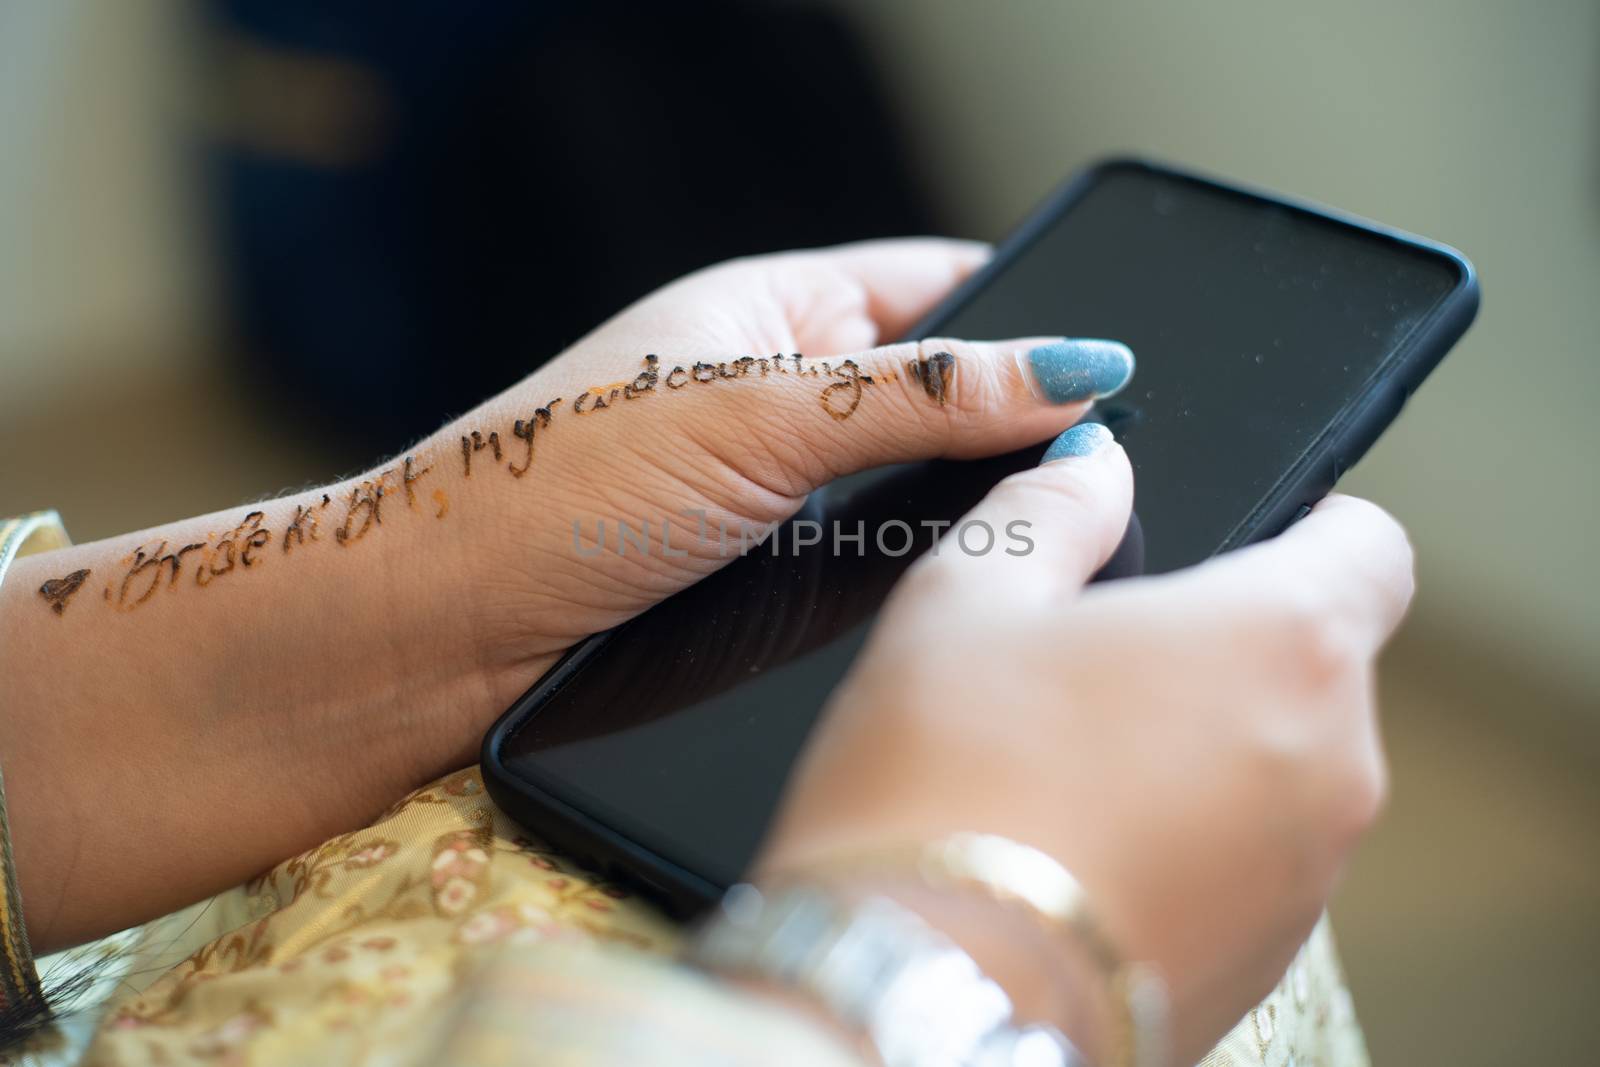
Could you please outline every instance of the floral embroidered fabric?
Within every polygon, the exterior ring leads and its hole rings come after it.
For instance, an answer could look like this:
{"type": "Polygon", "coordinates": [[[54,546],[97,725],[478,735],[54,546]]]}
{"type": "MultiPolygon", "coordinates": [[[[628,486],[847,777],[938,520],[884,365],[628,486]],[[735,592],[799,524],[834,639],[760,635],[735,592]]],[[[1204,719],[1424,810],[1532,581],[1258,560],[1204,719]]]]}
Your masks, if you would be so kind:
{"type": "MultiPolygon", "coordinates": [[[[185,914],[180,934],[197,949],[142,989],[113,999],[90,1029],[86,1052],[59,1059],[42,1048],[32,1063],[71,1062],[120,1067],[198,1062],[237,1065],[332,1063],[374,1065],[460,1064],[470,1066],[595,1063],[860,1065],[855,1053],[809,1021],[672,963],[678,931],[652,908],[526,836],[488,801],[476,769],[455,773],[409,796],[366,829],[338,837],[185,914]]],[[[1296,959],[1282,983],[1203,1060],[1203,1067],[1363,1065],[1367,1057],[1325,921],[1296,959]]],[[[171,941],[171,924],[159,924],[142,936],[171,941]]]]}

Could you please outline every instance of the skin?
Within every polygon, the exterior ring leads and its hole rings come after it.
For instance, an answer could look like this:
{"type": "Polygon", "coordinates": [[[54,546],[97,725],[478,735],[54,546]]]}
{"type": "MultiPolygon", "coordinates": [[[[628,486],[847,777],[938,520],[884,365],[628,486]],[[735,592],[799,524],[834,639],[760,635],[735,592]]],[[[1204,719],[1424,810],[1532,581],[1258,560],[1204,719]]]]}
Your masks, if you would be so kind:
{"type": "MultiPolygon", "coordinates": [[[[874,346],[901,333],[986,257],[981,245],[903,240],[739,261],[694,274],[640,301],[528,378],[374,472],[306,493],[18,561],[0,591],[0,745],[25,916],[35,949],[45,952],[151,918],[235,883],[334,834],[363,825],[404,793],[472,760],[485,727],[579,638],[622,622],[724,563],[714,545],[684,543],[685,556],[573,552],[572,521],[641,524],[696,508],[733,523],[767,524],[792,514],[810,490],[854,469],[933,456],[977,457],[1040,442],[1075,422],[1089,401],[1050,405],[1027,375],[1025,352],[1051,338],[874,346]],[[830,371],[695,381],[695,363],[798,351],[830,371]],[[655,353],[664,383],[646,396],[619,396],[655,353]],[[824,401],[847,357],[871,384],[824,401]],[[664,375],[681,363],[689,382],[669,392],[664,375]],[[75,591],[43,585],[84,571],[75,591]]],[[[1121,531],[1130,490],[1125,461],[1116,447],[1009,480],[979,510],[1034,519],[1039,551],[1025,558],[944,553],[908,575],[867,655],[840,692],[767,852],[768,865],[793,866],[831,848],[964,829],[996,830],[1050,851],[1077,872],[1130,952],[1157,960],[1172,976],[1186,1050],[1218,1035],[1268,987],[1323,902],[1339,863],[1378,803],[1382,777],[1367,688],[1372,657],[1410,587],[1403,539],[1374,509],[1344,502],[1322,509],[1277,543],[1179,575],[1074,595],[1121,531]]],[[[913,885],[887,887],[971,945],[1024,1004],[1044,1004],[1035,939],[978,902],[922,899],[913,885]]],[[[1093,1003],[1089,987],[1069,978],[1074,1003],[1093,1003]]],[[[1093,1048],[1094,1021],[1067,1019],[1093,1048]]]]}
{"type": "Polygon", "coordinates": [[[407,791],[474,760],[483,730],[577,639],[618,624],[726,562],[715,545],[683,542],[684,555],[577,555],[571,525],[652,522],[702,508],[712,522],[765,524],[789,516],[812,488],[851,470],[923,457],[989,455],[1048,437],[1075,421],[1088,402],[1054,406],[1035,396],[1017,357],[1040,339],[991,344],[946,341],[872,348],[902,331],[987,257],[982,245],[928,240],[877,243],[738,261],[691,275],[633,305],[534,374],[373,472],[292,496],[17,561],[0,590],[0,671],[7,697],[0,738],[13,838],[30,939],[43,952],[138,923],[233,884],[336,833],[363,825],[407,791]],[[653,353],[663,369],[712,362],[778,353],[805,353],[804,369],[689,384],[594,409],[598,393],[573,413],[589,387],[631,383],[653,353]],[[844,420],[822,402],[847,358],[873,382],[844,420]],[[960,366],[939,403],[906,369],[944,352],[960,366]],[[90,573],[64,603],[39,591],[83,569],[90,573]],[[547,410],[530,450],[519,436],[547,410]]]}
{"type": "MultiPolygon", "coordinates": [[[[1402,530],[1374,505],[1332,496],[1283,536],[1180,573],[1082,587],[1115,548],[1128,517],[1133,482],[1123,449],[1110,443],[1090,456],[1069,457],[1007,479],[969,516],[990,521],[1029,518],[1039,550],[1028,556],[966,556],[952,546],[918,561],[896,589],[872,640],[836,696],[792,786],[759,868],[802,871],[827,857],[970,830],[998,833],[1048,851],[1080,879],[1109,933],[1127,957],[1157,963],[1171,988],[1177,1062],[1194,1062],[1278,980],[1318,919],[1351,849],[1382,807],[1385,773],[1373,699],[1373,658],[1402,615],[1412,591],[1411,552],[1402,530]]],[[[961,913],[941,900],[933,921],[969,945],[989,972],[1013,975],[1008,988],[1094,1052],[1101,1050],[1100,1018],[1051,1004],[1043,969],[1026,966],[1027,938],[996,948],[991,935],[998,911],[961,913]]],[[[927,907],[916,886],[890,880],[878,889],[927,907]]]]}

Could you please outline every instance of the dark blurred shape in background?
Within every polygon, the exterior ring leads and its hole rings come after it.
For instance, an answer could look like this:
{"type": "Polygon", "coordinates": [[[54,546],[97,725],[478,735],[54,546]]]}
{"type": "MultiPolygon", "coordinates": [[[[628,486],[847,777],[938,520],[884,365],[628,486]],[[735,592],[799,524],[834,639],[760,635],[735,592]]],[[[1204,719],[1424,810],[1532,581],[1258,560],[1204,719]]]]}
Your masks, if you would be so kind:
{"type": "Polygon", "coordinates": [[[255,382],[344,439],[358,459],[396,449],[523,375],[635,298],[683,273],[730,256],[879,236],[937,231],[865,51],[835,14],[814,5],[719,2],[582,4],[457,0],[448,4],[365,2],[327,5],[310,0],[219,0],[209,9],[215,130],[210,169],[238,342],[255,382]]]}

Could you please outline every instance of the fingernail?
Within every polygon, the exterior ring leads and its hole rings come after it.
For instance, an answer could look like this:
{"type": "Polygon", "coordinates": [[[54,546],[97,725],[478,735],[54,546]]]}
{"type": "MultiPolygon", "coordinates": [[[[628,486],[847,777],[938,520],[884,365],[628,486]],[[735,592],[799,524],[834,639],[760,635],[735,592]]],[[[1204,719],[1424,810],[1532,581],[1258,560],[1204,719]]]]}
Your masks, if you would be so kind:
{"type": "Polygon", "coordinates": [[[1120,342],[1096,339],[1069,339],[1032,348],[1027,355],[1032,378],[1047,401],[1060,404],[1110,396],[1124,387],[1133,375],[1135,361],[1131,350],[1120,342]]]}
{"type": "Polygon", "coordinates": [[[1090,456],[1115,440],[1112,432],[1103,424],[1092,422],[1084,422],[1073,426],[1058,436],[1051,444],[1041,459],[1041,465],[1063,459],[1090,456]]]}

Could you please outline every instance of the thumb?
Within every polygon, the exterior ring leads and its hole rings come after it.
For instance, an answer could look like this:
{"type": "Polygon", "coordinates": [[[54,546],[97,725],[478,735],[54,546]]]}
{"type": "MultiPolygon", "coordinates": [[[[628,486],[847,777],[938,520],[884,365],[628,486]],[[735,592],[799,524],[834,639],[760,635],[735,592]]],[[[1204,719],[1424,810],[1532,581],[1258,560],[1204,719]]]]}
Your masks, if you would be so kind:
{"type": "Polygon", "coordinates": [[[1133,500],[1133,476],[1126,453],[1103,424],[1088,422],[1071,427],[1052,443],[1039,466],[1004,479],[946,535],[934,552],[919,561],[935,584],[955,583],[1014,601],[1040,597],[1058,600],[1079,590],[1113,554],[1127,527],[1133,500]]]}
{"type": "Polygon", "coordinates": [[[1075,422],[1095,399],[1110,395],[1126,385],[1135,368],[1132,352],[1120,342],[1094,339],[1035,338],[994,342],[935,339],[888,345],[825,360],[786,355],[688,363],[659,361],[652,368],[662,392],[679,394],[683,400],[656,408],[657,430],[680,430],[741,475],[785,496],[800,496],[842,475],[882,465],[936,457],[969,458],[1013,451],[1056,434],[1075,422]]]}

